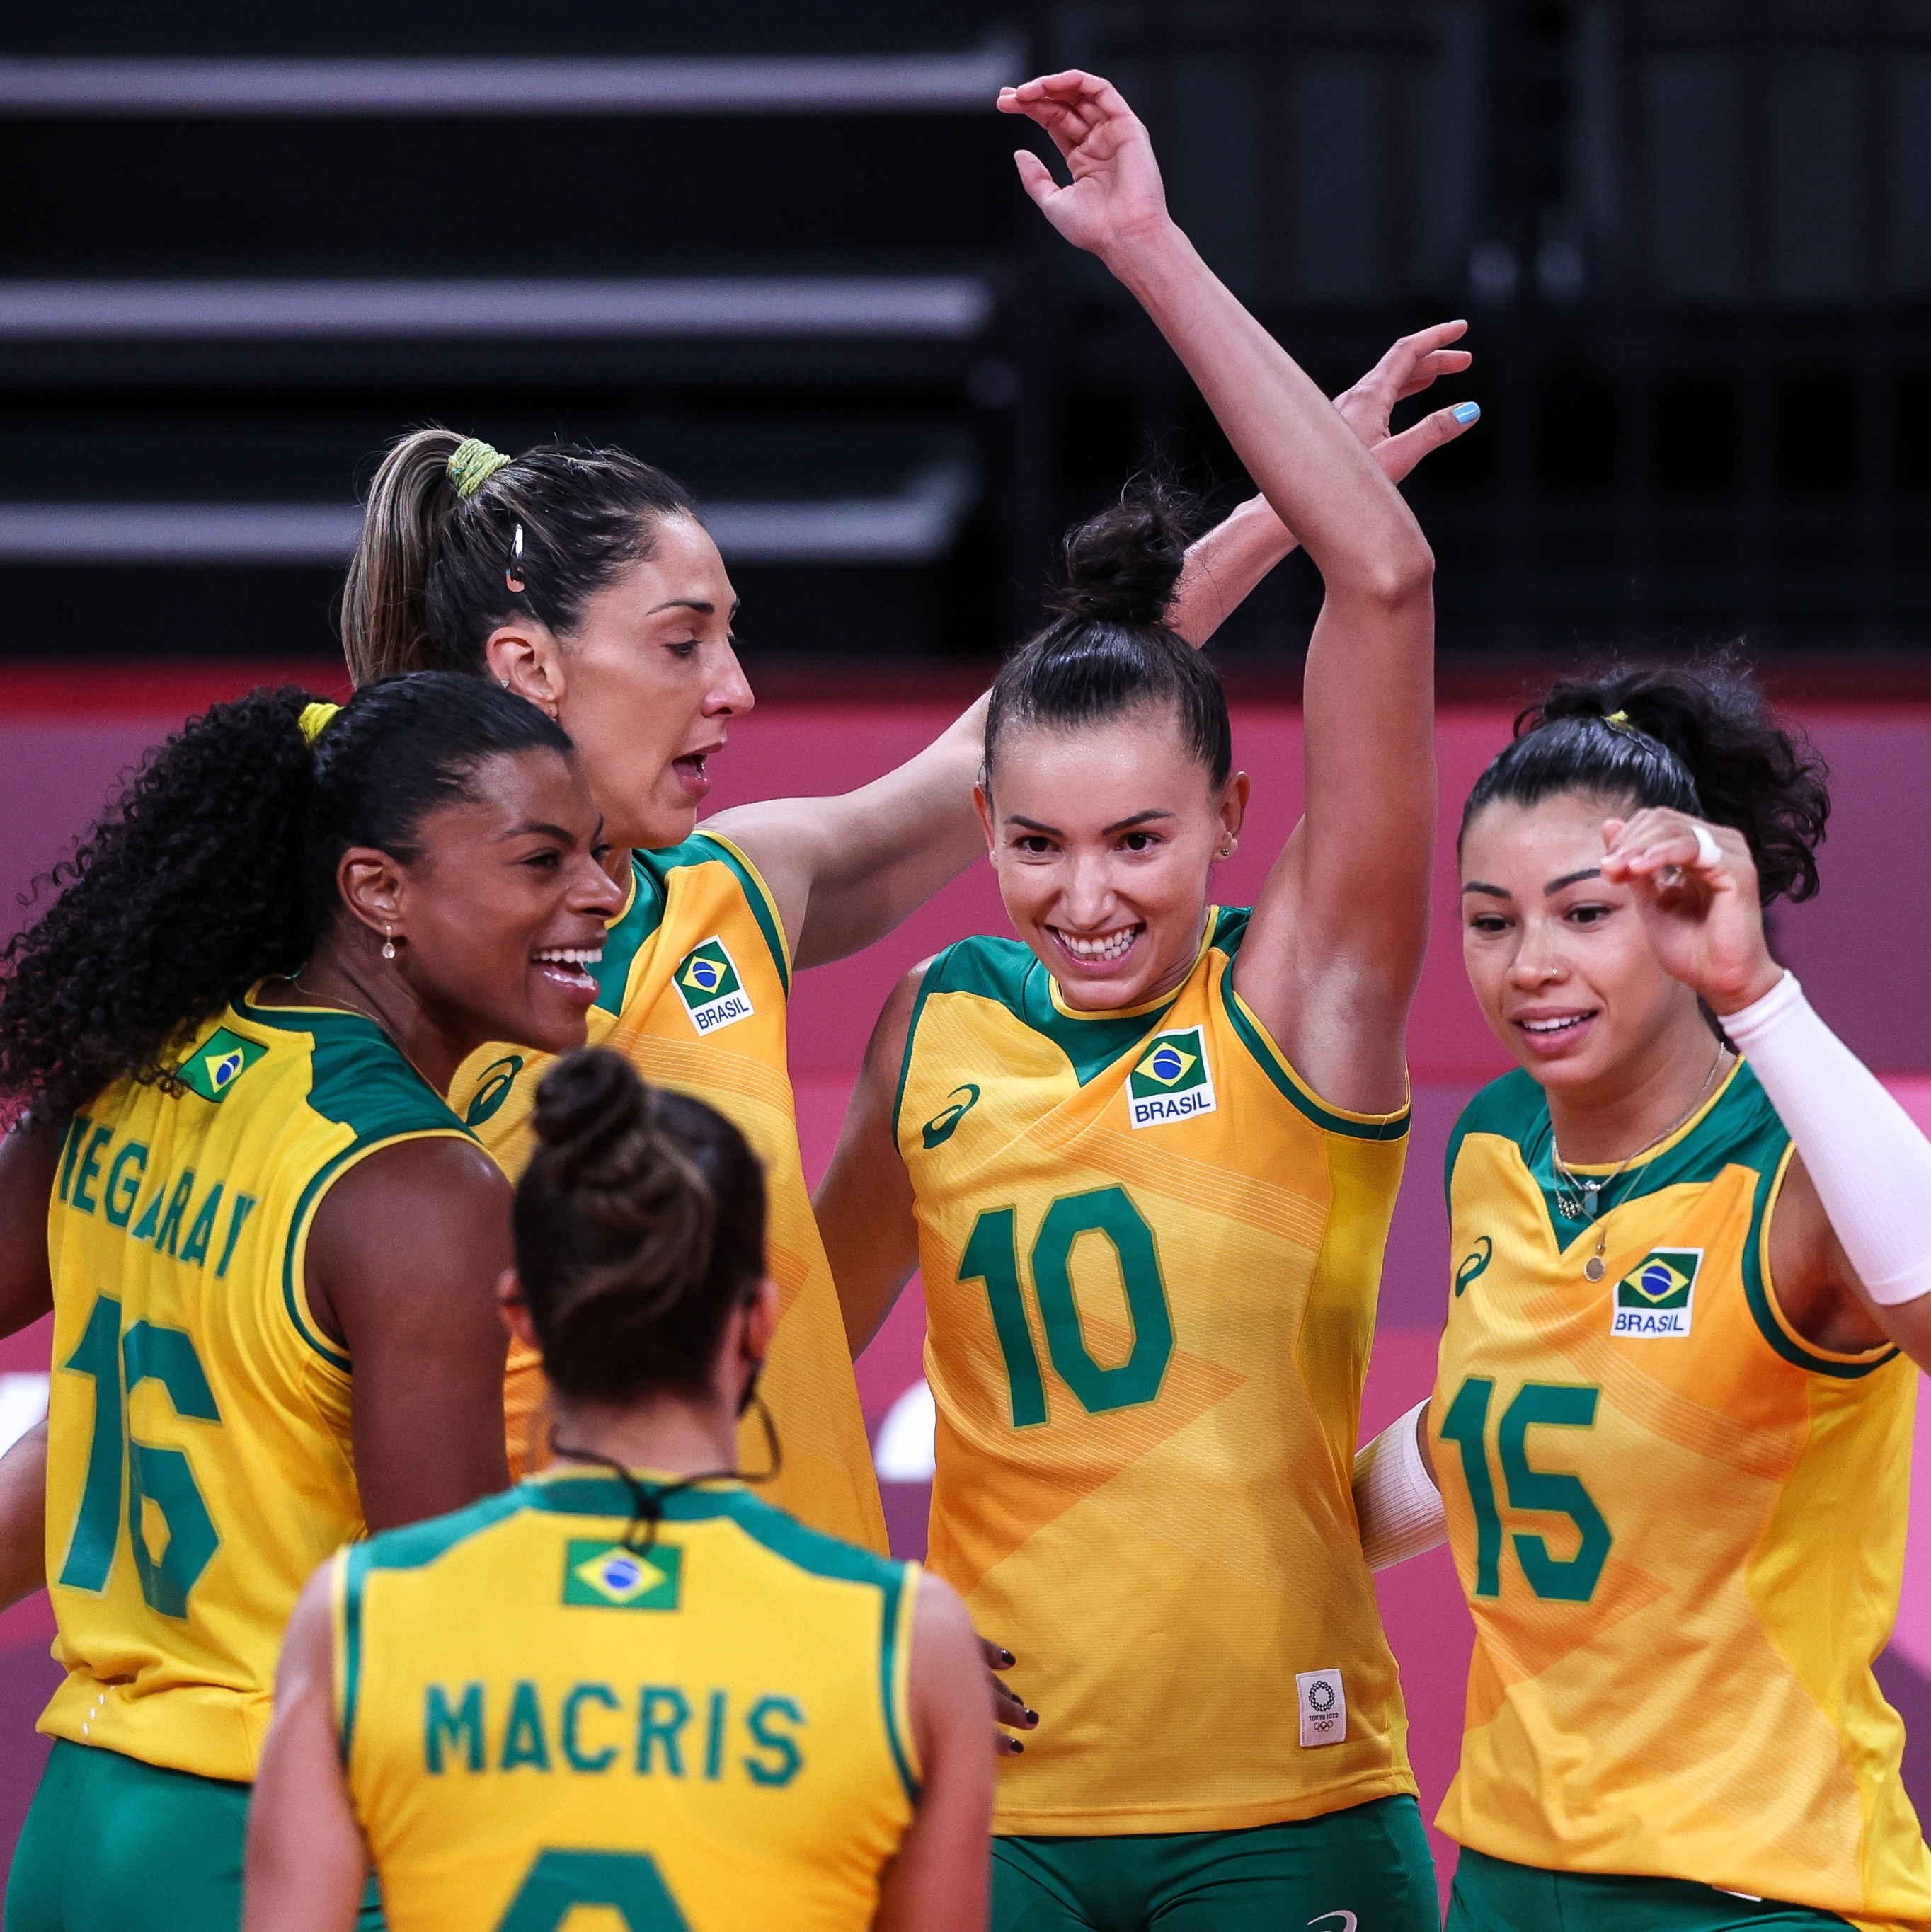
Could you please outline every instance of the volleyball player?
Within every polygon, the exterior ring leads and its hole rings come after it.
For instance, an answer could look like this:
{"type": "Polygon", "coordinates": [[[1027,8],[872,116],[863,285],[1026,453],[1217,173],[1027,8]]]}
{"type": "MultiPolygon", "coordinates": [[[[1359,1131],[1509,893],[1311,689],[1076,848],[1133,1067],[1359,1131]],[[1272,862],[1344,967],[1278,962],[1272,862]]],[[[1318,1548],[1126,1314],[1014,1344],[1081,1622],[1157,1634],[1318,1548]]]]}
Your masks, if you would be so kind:
{"type": "Polygon", "coordinates": [[[1405,1753],[1403,1706],[1349,1500],[1348,1478],[1384,1244],[1408,1132],[1404,1026],[1425,944],[1434,801],[1431,555],[1412,515],[1324,397],[1216,280],[1168,218],[1146,133],[1108,83],[1076,72],[1029,84],[1002,100],[1046,127],[1070,164],[1070,188],[1023,155],[1027,188],[1063,235],[1095,252],[1140,298],[1190,370],[1245,465],[1323,573],[1326,594],[1305,664],[1307,812],[1251,910],[1210,904],[1212,867],[1233,853],[1248,799],[1216,674],[1164,622],[1184,542],[1158,497],[1133,498],[1071,536],[1056,620],[1006,664],[991,692],[979,809],[1015,938],[969,938],[907,976],[884,1012],[818,1204],[855,1346],[874,1330],[916,1262],[923,1265],[938,1432],[930,1562],[1020,1658],[1014,1681],[1047,1721],[1003,1767],[996,1827],[993,1923],[1003,1932],[1334,1924],[1412,1932],[1438,1924],[1437,1886],[1405,1753]]]}
{"type": "MultiPolygon", "coordinates": [[[[970,793],[984,743],[983,700],[919,755],[878,782],[843,795],[764,802],[721,813],[696,830],[712,758],[754,700],[731,643],[736,598],[717,550],[679,485],[623,452],[539,448],[512,459],[475,440],[426,430],[397,443],[377,476],[345,601],[343,634],[355,678],[429,666],[489,675],[561,719],[581,747],[614,846],[628,849],[627,902],[599,965],[591,1037],[623,1052],[647,1078],[705,1098],[741,1127],[764,1163],[770,1190],[770,1263],[785,1312],[765,1382],[784,1451],[772,1498],[815,1528],[883,1550],[884,1526],[836,1297],[805,1187],[786,1052],[786,1012],[793,970],[842,956],[880,938],[961,869],[978,848],[970,793]]],[[[1393,476],[1466,427],[1473,409],[1438,411],[1397,436],[1389,433],[1393,404],[1468,363],[1452,322],[1399,341],[1339,405],[1393,476]]],[[[1180,634],[1200,644],[1296,541],[1259,498],[1193,548],[1173,620],[1180,634]]],[[[506,1044],[476,1054],[456,1082],[451,1102],[512,1174],[529,1154],[530,1096],[541,1064],[506,1044]]],[[[513,1346],[506,1405],[512,1468],[531,1447],[542,1389],[533,1355],[513,1346]]]]}
{"type": "Polygon", "coordinates": [[[1733,667],[1634,671],[1557,685],[1476,783],[1460,838],[1465,958],[1478,1000],[1521,1067],[1482,1090],[1458,1122],[1448,1153],[1454,1289],[1422,1438],[1442,1493],[1414,1463],[1412,1415],[1379,1442],[1386,1493],[1368,1507],[1364,1536],[1389,1556],[1426,1542],[1443,1510],[1477,1630],[1459,1773],[1440,1820],[1462,1849],[1448,1923],[1467,1932],[1582,1925],[1657,1932],[1931,1923],[1931,1862],[1899,1775],[1903,1730],[1871,1674],[1899,1604],[1918,1364],[1931,1365],[1931,1148],[1881,1086],[1827,1030],[1766,946],[1761,907],[1813,893],[1827,804],[1822,770],[1733,667]]]}
{"type": "Polygon", "coordinates": [[[806,1531],[736,1480],[737,1419],[752,1402],[776,1319],[776,1290],[764,1268],[764,1198],[758,1162],[739,1132],[701,1102],[647,1090],[616,1054],[593,1050],[558,1063],[540,1083],[536,1150],[516,1192],[517,1274],[506,1279],[508,1314],[554,1389],[556,1430],[550,1466],[508,1495],[343,1551],[311,1584],[291,1624],[250,1836],[248,1932],[334,1932],[347,1924],[372,1859],[392,1932],[560,1926],[581,1906],[635,1928],[778,1927],[817,1932],[984,1932],[993,1760],[984,1748],[988,1698],[972,1630],[955,1594],[935,1578],[806,1531]]]}
{"type": "Polygon", "coordinates": [[[502,1487],[501,1338],[492,1288],[509,1255],[509,1187],[441,1097],[455,1068],[480,1040],[506,1037],[554,1052],[581,1042],[595,984],[584,969],[619,895],[599,864],[600,827],[567,737],[532,708],[476,681],[429,676],[371,686],[340,713],[296,691],[261,692],[193,721],[152,759],[62,873],[61,896],[8,949],[0,992],[0,1090],[27,1110],[0,1149],[0,1332],[55,1316],[45,1493],[45,1563],[66,1676],[41,1722],[56,1741],[17,1848],[5,1904],[7,1932],[200,1932],[239,1924],[244,1824],[284,1626],[303,1583],[329,1550],[363,1532],[443,1511],[502,1487]]]}

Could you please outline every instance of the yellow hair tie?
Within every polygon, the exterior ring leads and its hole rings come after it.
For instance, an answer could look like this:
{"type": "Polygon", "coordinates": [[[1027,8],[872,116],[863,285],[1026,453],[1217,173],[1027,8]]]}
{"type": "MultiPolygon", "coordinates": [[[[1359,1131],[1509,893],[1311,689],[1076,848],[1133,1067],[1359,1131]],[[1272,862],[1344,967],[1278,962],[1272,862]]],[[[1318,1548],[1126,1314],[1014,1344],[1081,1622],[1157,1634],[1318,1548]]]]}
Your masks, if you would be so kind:
{"type": "Polygon", "coordinates": [[[513,460],[486,442],[471,436],[461,442],[448,459],[446,470],[460,500],[466,500],[474,495],[490,478],[513,460]]]}
{"type": "Polygon", "coordinates": [[[306,706],[299,718],[299,726],[306,742],[312,748],[323,732],[342,709],[341,706],[331,702],[317,701],[306,706]]]}
{"type": "Polygon", "coordinates": [[[1603,721],[1612,728],[1629,728],[1630,722],[1626,711],[1619,710],[1616,712],[1605,716],[1603,721]]]}

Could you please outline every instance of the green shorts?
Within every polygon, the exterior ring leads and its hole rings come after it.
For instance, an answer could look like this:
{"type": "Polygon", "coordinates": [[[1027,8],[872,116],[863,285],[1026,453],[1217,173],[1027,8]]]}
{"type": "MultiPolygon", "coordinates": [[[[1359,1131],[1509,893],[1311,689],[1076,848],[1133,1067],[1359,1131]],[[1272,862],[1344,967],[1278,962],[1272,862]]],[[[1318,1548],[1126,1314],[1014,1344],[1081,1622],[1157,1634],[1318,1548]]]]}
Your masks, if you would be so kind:
{"type": "Polygon", "coordinates": [[[1816,1908],[1750,1898],[1692,1882],[1647,1876],[1560,1873],[1518,1864],[1465,1847],[1460,1852],[1447,1918],[1447,1932],[1842,1932],[1850,1922],[1816,1908]]]}
{"type": "MultiPolygon", "coordinates": [[[[155,1766],[110,1750],[56,1740],[16,1850],[5,1898],[4,1932],[239,1932],[249,1786],[155,1766]]],[[[380,1932],[383,1923],[372,1882],[357,1932],[380,1932]]]]}
{"type": "Polygon", "coordinates": [[[1273,1932],[1310,1926],[1325,1932],[1439,1932],[1439,1898],[1433,1859],[1416,1801],[1405,1795],[1383,1798],[1313,1819],[1219,1832],[1073,1838],[999,1837],[993,1840],[992,1932],[1273,1932]]]}

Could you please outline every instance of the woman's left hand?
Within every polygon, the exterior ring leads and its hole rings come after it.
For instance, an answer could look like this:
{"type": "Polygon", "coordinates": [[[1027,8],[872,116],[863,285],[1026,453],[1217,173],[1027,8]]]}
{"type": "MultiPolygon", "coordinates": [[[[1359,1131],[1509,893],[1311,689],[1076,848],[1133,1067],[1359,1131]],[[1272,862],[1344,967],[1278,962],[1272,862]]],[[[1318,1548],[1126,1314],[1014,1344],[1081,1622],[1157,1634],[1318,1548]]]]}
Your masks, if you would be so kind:
{"type": "Polygon", "coordinates": [[[1712,826],[1674,809],[1649,806],[1627,820],[1608,819],[1602,827],[1606,852],[1601,869],[1604,879],[1630,888],[1657,956],[1668,972],[1694,989],[1719,1016],[1749,1005],[1769,992],[1783,974],[1766,944],[1755,865],[1743,836],[1733,828],[1712,826]]]}

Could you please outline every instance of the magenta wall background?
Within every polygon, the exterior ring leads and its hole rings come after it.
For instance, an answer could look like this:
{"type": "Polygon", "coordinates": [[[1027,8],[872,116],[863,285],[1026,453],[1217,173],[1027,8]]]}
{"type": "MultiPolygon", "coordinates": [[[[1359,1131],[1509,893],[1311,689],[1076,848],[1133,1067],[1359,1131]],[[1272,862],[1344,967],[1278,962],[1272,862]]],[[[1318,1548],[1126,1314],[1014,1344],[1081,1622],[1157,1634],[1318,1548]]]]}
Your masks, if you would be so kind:
{"type": "MultiPolygon", "coordinates": [[[[1931,946],[1931,707],[1811,707],[1800,712],[1833,770],[1836,808],[1818,900],[1779,914],[1776,940],[1827,1018],[1931,1123],[1931,1002],[1923,997],[1931,946]]],[[[1454,917],[1453,818],[1470,782],[1507,734],[1507,713],[1494,707],[1445,708],[1438,731],[1444,812],[1437,870],[1435,935],[1410,1034],[1416,1125],[1391,1241],[1362,1428],[1372,1432],[1421,1397],[1429,1387],[1447,1271],[1440,1164],[1452,1120],[1474,1088],[1508,1064],[1481,1020],[1462,977],[1454,917]]],[[[99,674],[0,693],[0,932],[18,923],[17,896],[101,806],[119,772],[196,705],[257,682],[258,668],[224,667],[177,674],[99,674]]],[[[990,868],[977,866],[890,938],[861,957],[800,976],[793,1012],[792,1057],[807,1166],[815,1178],[828,1156],[852,1077],[877,1010],[900,972],[956,936],[1005,926],[990,868]]],[[[860,784],[926,743],[950,715],[938,704],[770,704],[733,728],[731,748],[715,763],[715,804],[860,784]]],[[[1438,1552],[1382,1578],[1382,1606],[1407,1688],[1413,1752],[1430,1815],[1453,1772],[1470,1626],[1446,1553],[1438,1552]]],[[[32,1724],[56,1673],[45,1652],[52,1624],[43,1594],[0,1616],[0,1858],[8,1855],[44,1754],[32,1724]]],[[[1301,806],[1299,713],[1288,706],[1244,705],[1236,710],[1236,758],[1254,777],[1254,802],[1239,857],[1224,868],[1219,896],[1230,904],[1248,899],[1301,806]]],[[[1931,1800],[1931,1522],[1914,1534],[1898,1640],[1880,1667],[1887,1690],[1917,1731],[1906,1781],[1931,1800]]],[[[923,1315],[914,1288],[859,1366],[861,1391],[872,1424],[919,1374],[923,1315]]],[[[902,1550],[923,1548],[924,1492],[887,1485],[887,1512],[902,1550]]],[[[47,1368],[44,1330],[0,1342],[0,1372],[47,1368]]],[[[1921,1510],[1931,1517],[1931,1488],[1920,1484],[1921,1510]]]]}

